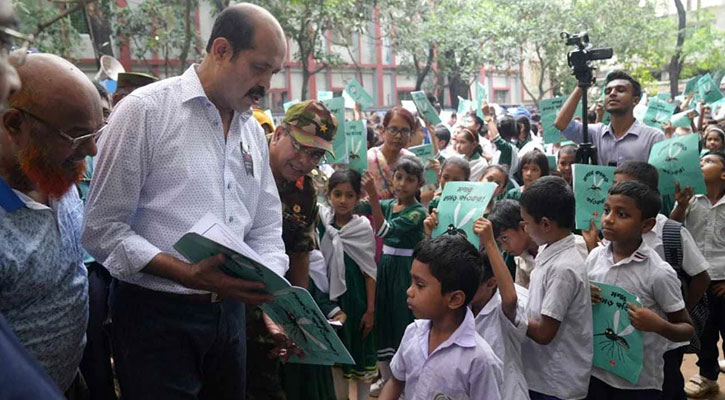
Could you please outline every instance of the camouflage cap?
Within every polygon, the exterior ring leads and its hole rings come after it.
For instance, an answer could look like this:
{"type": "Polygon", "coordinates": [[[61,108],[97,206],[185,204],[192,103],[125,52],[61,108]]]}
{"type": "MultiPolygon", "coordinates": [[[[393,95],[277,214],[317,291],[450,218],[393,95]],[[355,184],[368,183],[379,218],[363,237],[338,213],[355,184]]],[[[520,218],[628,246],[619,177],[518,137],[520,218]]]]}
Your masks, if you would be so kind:
{"type": "Polygon", "coordinates": [[[287,111],[282,121],[290,127],[291,134],[301,145],[311,147],[322,149],[333,154],[332,142],[337,130],[337,121],[335,117],[322,102],[315,100],[309,100],[300,102],[290,107],[287,111]]]}

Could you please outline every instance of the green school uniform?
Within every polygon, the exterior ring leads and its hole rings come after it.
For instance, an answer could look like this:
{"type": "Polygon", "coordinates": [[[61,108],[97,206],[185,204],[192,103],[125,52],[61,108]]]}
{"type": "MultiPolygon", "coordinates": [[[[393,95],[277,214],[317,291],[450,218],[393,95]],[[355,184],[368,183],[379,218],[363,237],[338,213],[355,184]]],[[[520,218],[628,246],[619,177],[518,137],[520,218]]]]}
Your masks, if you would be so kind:
{"type": "Polygon", "coordinates": [[[514,188],[510,190],[504,195],[504,199],[512,199],[518,201],[521,199],[522,193],[522,187],[517,187],[519,188],[514,188]]]}

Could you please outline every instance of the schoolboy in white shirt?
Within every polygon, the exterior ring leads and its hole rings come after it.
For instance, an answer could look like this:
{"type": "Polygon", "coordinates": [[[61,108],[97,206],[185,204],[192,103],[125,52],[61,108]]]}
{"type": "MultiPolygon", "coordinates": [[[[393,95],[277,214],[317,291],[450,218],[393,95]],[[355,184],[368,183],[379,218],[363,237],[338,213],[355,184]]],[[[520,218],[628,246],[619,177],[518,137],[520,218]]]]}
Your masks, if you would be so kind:
{"type": "Polygon", "coordinates": [[[521,344],[525,341],[528,322],[525,309],[528,296],[528,289],[515,284],[500,252],[494,236],[494,229],[491,222],[483,217],[475,221],[473,229],[478,236],[485,252],[483,256],[483,278],[478,290],[471,303],[471,308],[475,318],[476,331],[484,338],[504,364],[504,378],[502,392],[502,399],[529,399],[528,387],[523,372],[523,364],[521,356],[521,344]]]}
{"type": "Polygon", "coordinates": [[[560,177],[547,176],[537,180],[524,191],[520,200],[521,214],[527,234],[539,245],[546,245],[537,255],[529,287],[529,296],[526,309],[528,320],[527,336],[531,339],[524,342],[522,349],[525,376],[529,386],[531,399],[583,399],[587,393],[593,356],[592,333],[592,308],[588,281],[583,256],[576,250],[574,235],[570,232],[574,225],[575,201],[571,187],[560,177]]]}
{"type": "MultiPolygon", "coordinates": [[[[591,252],[586,262],[589,280],[618,286],[637,296],[643,306],[629,305],[628,310],[631,326],[642,331],[643,349],[643,365],[638,381],[634,383],[594,366],[587,399],[592,400],[654,400],[660,398],[663,379],[663,355],[673,342],[689,341],[695,333],[681,293],[680,282],[671,266],[644,242],[642,235],[652,229],[661,204],[659,193],[643,183],[635,181],[626,181],[613,185],[605,202],[601,223],[603,236],[610,242],[605,246],[599,246],[591,252]]],[[[592,284],[592,298],[595,303],[600,300],[599,289],[592,284]]],[[[595,340],[594,346],[600,342],[595,340]]]]}
{"type": "Polygon", "coordinates": [[[481,257],[475,247],[459,234],[450,235],[445,234],[435,239],[421,241],[414,251],[414,261],[411,268],[411,285],[408,290],[408,305],[417,319],[408,326],[398,349],[391,362],[392,378],[386,383],[379,400],[397,400],[404,390],[406,400],[453,399],[482,399],[493,400],[502,399],[500,389],[503,381],[501,360],[496,356],[491,348],[475,331],[473,313],[466,307],[476,292],[481,276],[481,257]]]}

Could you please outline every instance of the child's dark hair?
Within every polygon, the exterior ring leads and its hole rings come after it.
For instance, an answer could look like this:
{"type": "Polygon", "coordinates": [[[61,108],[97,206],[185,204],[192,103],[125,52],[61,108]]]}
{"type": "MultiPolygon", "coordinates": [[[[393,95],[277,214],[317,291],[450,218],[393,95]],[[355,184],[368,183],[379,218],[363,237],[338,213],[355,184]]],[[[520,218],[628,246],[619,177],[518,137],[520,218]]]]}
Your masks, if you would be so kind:
{"type": "Polygon", "coordinates": [[[483,248],[480,252],[481,258],[481,269],[482,271],[481,284],[484,283],[494,276],[493,269],[489,257],[483,248]]]}
{"type": "Polygon", "coordinates": [[[410,175],[415,175],[418,179],[420,185],[423,185],[425,183],[424,176],[424,172],[425,168],[422,162],[414,156],[407,155],[400,157],[395,165],[394,172],[401,169],[410,175]]]}
{"type": "Polygon", "coordinates": [[[354,192],[359,196],[361,195],[361,175],[357,171],[349,169],[342,169],[334,172],[330,177],[328,181],[328,194],[332,192],[336,186],[345,183],[349,183],[352,187],[354,192]]]}
{"type": "Polygon", "coordinates": [[[608,195],[622,195],[632,198],[642,213],[642,219],[655,218],[661,208],[661,198],[660,193],[644,183],[637,181],[625,181],[613,185],[609,190],[608,195]]]}
{"type": "Polygon", "coordinates": [[[451,133],[449,129],[444,125],[440,124],[435,127],[435,131],[434,134],[437,139],[445,142],[445,146],[446,146],[450,143],[451,137],[451,133]]]}
{"type": "Polygon", "coordinates": [[[473,133],[478,133],[480,134],[481,129],[486,125],[483,120],[479,117],[477,115],[475,111],[471,111],[466,114],[466,117],[468,117],[472,118],[479,127],[479,131],[473,133]]]}
{"type": "Polygon", "coordinates": [[[511,199],[503,199],[495,203],[491,211],[488,216],[489,221],[492,223],[494,237],[498,237],[502,234],[504,230],[510,229],[517,230],[520,228],[520,224],[523,220],[521,216],[519,202],[511,199]]]}
{"type": "Polygon", "coordinates": [[[470,177],[470,163],[462,157],[458,156],[452,156],[445,159],[441,165],[440,169],[441,173],[447,166],[453,166],[461,169],[464,173],[465,180],[468,181],[470,177]]]}
{"type": "Polygon", "coordinates": [[[541,177],[550,175],[550,170],[549,166],[548,159],[544,153],[537,149],[535,149],[528,152],[521,157],[519,164],[519,174],[521,174],[524,166],[528,164],[532,163],[536,164],[539,168],[541,172],[541,177]]]}
{"type": "Polygon", "coordinates": [[[531,185],[527,186],[520,199],[520,205],[527,213],[533,217],[535,222],[539,223],[543,217],[547,217],[548,219],[557,223],[559,227],[569,229],[574,228],[575,212],[575,199],[571,188],[563,178],[554,176],[547,176],[536,180],[531,185]]]}
{"type": "Polygon", "coordinates": [[[633,88],[633,96],[636,97],[641,98],[642,94],[642,91],[640,83],[627,73],[620,70],[610,71],[606,77],[605,82],[605,89],[607,84],[614,80],[620,80],[618,79],[626,80],[630,82],[633,88]]]}
{"type": "Polygon", "coordinates": [[[503,116],[499,121],[497,126],[499,133],[503,139],[507,140],[511,140],[513,138],[517,138],[519,134],[518,125],[515,119],[509,116],[503,116]]]}
{"type": "Polygon", "coordinates": [[[635,180],[644,184],[655,190],[659,190],[658,188],[659,174],[656,168],[650,164],[645,162],[629,160],[622,163],[614,170],[614,175],[621,174],[631,176],[635,180]]]}
{"type": "Polygon", "coordinates": [[[445,294],[461,289],[465,294],[465,307],[473,298],[481,281],[482,272],[481,268],[482,260],[479,252],[463,235],[457,234],[452,235],[444,234],[434,239],[422,240],[416,247],[413,254],[413,258],[428,265],[432,275],[441,283],[441,292],[445,294]]]}
{"type": "MultiPolygon", "coordinates": [[[[507,180],[508,180],[508,172],[509,172],[507,164],[492,164],[487,166],[482,170],[481,175],[481,179],[488,174],[488,172],[492,170],[496,170],[502,173],[507,180]]],[[[506,185],[509,182],[505,182],[506,185]]]]}
{"type": "Polygon", "coordinates": [[[561,157],[562,153],[568,155],[574,155],[576,154],[577,146],[572,144],[566,144],[568,145],[561,146],[558,151],[557,154],[557,160],[561,157]]]}

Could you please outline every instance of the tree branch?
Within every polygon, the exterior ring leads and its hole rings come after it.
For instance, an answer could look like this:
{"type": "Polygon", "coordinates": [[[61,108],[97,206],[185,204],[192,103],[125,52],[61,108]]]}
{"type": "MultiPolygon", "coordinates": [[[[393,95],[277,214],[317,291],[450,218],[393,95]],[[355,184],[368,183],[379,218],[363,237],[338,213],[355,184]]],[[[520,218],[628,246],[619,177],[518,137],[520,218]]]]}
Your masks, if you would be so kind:
{"type": "Polygon", "coordinates": [[[43,31],[58,21],[64,18],[69,15],[74,13],[82,9],[86,5],[94,2],[97,0],[88,0],[86,1],[81,1],[77,4],[54,17],[50,20],[45,22],[38,23],[36,31],[32,34],[36,37],[43,31]]]}

